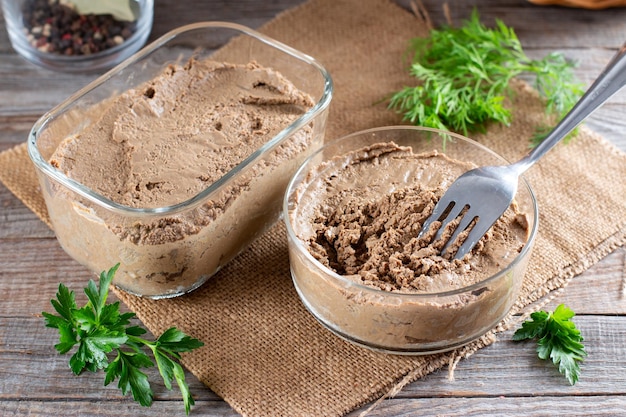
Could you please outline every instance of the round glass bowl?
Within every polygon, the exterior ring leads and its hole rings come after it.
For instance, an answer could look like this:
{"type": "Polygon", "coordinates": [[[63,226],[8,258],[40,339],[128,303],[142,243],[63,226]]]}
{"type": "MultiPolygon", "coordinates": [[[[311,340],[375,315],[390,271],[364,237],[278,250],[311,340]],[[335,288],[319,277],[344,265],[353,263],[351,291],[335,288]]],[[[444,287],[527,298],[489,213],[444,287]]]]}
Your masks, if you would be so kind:
{"type": "MultiPolygon", "coordinates": [[[[505,160],[479,143],[455,134],[419,127],[397,126],[365,130],[328,143],[303,164],[289,183],[283,205],[283,217],[286,222],[291,273],[295,287],[304,305],[321,324],[346,340],[379,351],[398,354],[429,354],[454,349],[475,340],[487,332],[506,316],[518,296],[537,231],[538,209],[531,187],[523,180],[516,196],[516,203],[527,220],[521,220],[522,231],[517,250],[502,255],[496,272],[477,282],[452,289],[446,287],[422,292],[384,289],[364,284],[358,275],[341,275],[315,258],[309,250],[317,233],[339,234],[338,230],[315,231],[319,224],[310,220],[326,212],[314,209],[320,202],[332,200],[335,196],[326,193],[327,186],[342,190],[334,206],[346,206],[349,196],[371,187],[371,201],[378,202],[380,196],[416,182],[432,185],[442,181],[436,172],[405,169],[402,161],[397,166],[372,163],[379,170],[394,171],[371,180],[366,174],[345,182],[337,181],[346,166],[352,165],[357,150],[364,156],[363,149],[379,143],[393,142],[398,145],[408,147],[416,154],[438,151],[455,160],[480,165],[506,164],[505,160]]],[[[361,238],[349,237],[353,241],[366,239],[361,234],[361,238]]],[[[356,257],[360,247],[355,244],[356,257]]],[[[354,211],[345,210],[350,216],[354,211]]],[[[331,259],[329,265],[336,261],[331,259]]]]}
{"type": "Polygon", "coordinates": [[[100,6],[81,15],[70,0],[1,0],[4,17],[10,41],[14,49],[22,56],[33,63],[51,70],[74,73],[103,71],[111,68],[138,51],[146,42],[152,29],[154,0],[127,0],[127,2],[91,2],[100,6]],[[60,4],[70,4],[76,14],[70,15],[71,11],[60,4]],[[34,7],[46,7],[45,11],[34,7]],[[111,8],[111,15],[107,3],[111,8]]]}
{"type": "MultiPolygon", "coordinates": [[[[113,282],[121,290],[151,298],[175,297],[197,288],[277,221],[282,210],[282,200],[288,181],[307,157],[322,146],[333,85],[329,73],[314,59],[270,38],[240,25],[220,22],[207,22],[184,26],[168,33],[68,98],[37,121],[29,133],[28,152],[37,169],[43,195],[57,239],[68,254],[97,274],[121,263],[113,282]],[[219,162],[222,150],[228,157],[236,146],[245,150],[244,139],[231,132],[251,128],[259,138],[241,162],[224,163],[223,175],[202,180],[202,190],[185,200],[164,206],[128,206],[111,200],[98,191],[67,175],[50,162],[53,154],[67,138],[75,139],[93,126],[99,131],[122,133],[102,136],[102,143],[125,142],[124,136],[129,132],[119,127],[143,125],[146,131],[167,113],[182,115],[155,134],[157,150],[131,157],[145,162],[161,148],[172,161],[205,159],[216,154],[215,160],[219,162]],[[275,125],[265,133],[254,125],[265,126],[265,120],[248,121],[240,114],[227,115],[215,123],[212,110],[225,106],[213,97],[203,98],[204,113],[185,119],[186,111],[180,101],[189,99],[187,77],[177,84],[187,69],[203,68],[203,62],[226,63],[243,67],[253,62],[281,74],[298,90],[307,94],[312,100],[306,111],[275,125]],[[108,104],[121,96],[132,104],[112,111],[108,104]],[[181,151],[176,138],[183,138],[190,146],[181,151]],[[182,100],[167,94],[171,91],[181,91],[182,100]],[[174,109],[162,103],[178,103],[174,109]]],[[[112,178],[128,175],[118,163],[105,163],[92,156],[97,151],[89,149],[84,153],[96,171],[103,171],[112,178]]],[[[251,91],[257,86],[263,91],[272,87],[272,80],[251,85],[232,77],[220,84],[222,91],[231,83],[235,98],[242,90],[251,91]]],[[[184,188],[197,179],[186,170],[188,179],[184,181],[183,164],[166,188],[184,188]]],[[[115,154],[114,150],[99,156],[101,160],[115,154]]],[[[160,185],[144,184],[144,188],[160,185]]],[[[193,88],[203,83],[197,80],[193,88]]],[[[164,166],[171,160],[161,160],[164,166]]]]}

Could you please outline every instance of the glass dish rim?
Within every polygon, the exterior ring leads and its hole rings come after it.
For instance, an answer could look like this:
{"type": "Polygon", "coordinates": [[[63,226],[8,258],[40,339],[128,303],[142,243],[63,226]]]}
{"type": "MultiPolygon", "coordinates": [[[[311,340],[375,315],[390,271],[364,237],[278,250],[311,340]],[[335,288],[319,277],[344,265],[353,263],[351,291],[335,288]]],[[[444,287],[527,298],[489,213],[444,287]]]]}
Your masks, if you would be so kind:
{"type": "Polygon", "coordinates": [[[289,201],[294,189],[297,180],[302,177],[303,173],[311,161],[328,147],[339,141],[346,141],[353,137],[382,131],[403,130],[409,130],[424,131],[452,136],[479,148],[498,158],[505,163],[509,163],[506,159],[494,151],[476,141],[456,133],[427,127],[402,125],[377,127],[354,132],[327,143],[307,158],[297,170],[289,181],[283,200],[283,219],[290,244],[295,244],[297,251],[320,270],[342,284],[354,287],[361,291],[376,296],[387,295],[391,297],[398,297],[404,300],[442,298],[457,295],[475,290],[509,273],[517,265],[524,260],[533,246],[537,235],[539,224],[539,215],[537,199],[531,186],[522,175],[521,179],[526,189],[529,192],[532,204],[532,210],[534,221],[526,243],[518,254],[503,269],[481,281],[468,286],[446,291],[426,293],[407,293],[386,291],[368,286],[351,280],[328,268],[312,256],[304,244],[295,234],[289,214],[289,201]]]}
{"type": "Polygon", "coordinates": [[[45,113],[35,122],[28,135],[28,154],[38,169],[71,190],[104,208],[121,215],[143,217],[153,215],[171,215],[197,207],[205,201],[207,197],[219,189],[242,171],[251,166],[267,152],[274,148],[293,133],[308,123],[328,108],[333,94],[333,81],[328,71],[317,60],[310,56],[259,32],[241,24],[218,21],[206,21],[181,26],[166,33],[71,95],[53,108],[45,113]],[[208,28],[221,28],[233,30],[241,35],[247,35],[257,40],[315,68],[324,80],[324,91],[314,106],[296,120],[258,148],[245,159],[209,186],[194,196],[182,202],[168,206],[149,208],[137,208],[114,202],[59,171],[43,158],[37,146],[37,134],[51,119],[71,106],[74,102],[101,85],[126,68],[142,59],[178,36],[187,32],[208,28]]]}

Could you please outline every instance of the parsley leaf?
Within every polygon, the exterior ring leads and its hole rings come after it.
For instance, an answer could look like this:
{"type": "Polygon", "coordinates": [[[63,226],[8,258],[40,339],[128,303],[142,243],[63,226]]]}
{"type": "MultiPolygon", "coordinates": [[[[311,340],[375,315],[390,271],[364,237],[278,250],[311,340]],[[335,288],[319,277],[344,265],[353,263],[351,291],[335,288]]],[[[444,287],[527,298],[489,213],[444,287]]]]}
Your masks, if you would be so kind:
{"type": "MultiPolygon", "coordinates": [[[[185,408],[188,415],[191,406],[194,405],[194,401],[190,393],[184,377],[184,372],[181,366],[175,361],[180,359],[180,353],[187,352],[200,347],[203,345],[199,340],[192,338],[175,328],[168,328],[156,341],[145,343],[146,346],[151,349],[164,383],[167,389],[172,389],[171,381],[175,380],[183,396],[185,408]]],[[[130,340],[136,340],[136,337],[131,336],[130,340]]]]}
{"type": "Polygon", "coordinates": [[[77,347],[69,361],[70,369],[77,375],[86,370],[93,372],[105,369],[105,386],[118,379],[118,386],[124,395],[131,393],[134,399],[143,406],[150,406],[153,401],[153,393],[147,376],[141,369],[153,367],[154,363],[143,350],[147,347],[152,353],[165,385],[170,390],[172,386],[171,381],[176,380],[182,394],[186,413],[189,414],[191,406],[194,402],[185,380],[183,368],[177,361],[181,358],[180,353],[187,352],[203,346],[202,342],[187,335],[174,327],[167,330],[153,342],[140,337],[147,331],[139,326],[130,326],[131,319],[135,317],[135,313],[120,313],[119,302],[107,304],[109,289],[119,264],[109,270],[101,273],[97,284],[91,279],[84,291],[88,300],[85,306],[78,308],[74,293],[61,283],[55,298],[50,301],[57,314],[42,312],[46,326],[59,330],[59,342],[54,348],[62,355],[77,347]]]}
{"type": "MultiPolygon", "coordinates": [[[[406,86],[390,96],[389,107],[404,115],[404,120],[418,125],[466,134],[477,131],[485,132],[487,122],[495,122],[510,125],[512,113],[505,105],[505,99],[511,92],[508,84],[513,78],[523,74],[534,76],[535,80],[534,86],[545,99],[546,113],[562,117],[571,109],[583,92],[582,84],[574,82],[573,64],[558,53],[553,53],[540,60],[530,59],[523,50],[515,31],[496,18],[496,28],[490,29],[481,23],[478,13],[475,8],[470,18],[459,28],[448,26],[431,30],[428,38],[416,38],[411,41],[410,50],[413,54],[409,73],[419,81],[416,86],[406,86]]],[[[550,130],[540,126],[531,141],[536,145],[550,130]]]]}
{"type": "Polygon", "coordinates": [[[530,339],[538,340],[537,352],[539,358],[545,360],[550,359],[565,376],[572,386],[578,381],[580,374],[579,362],[583,361],[587,354],[582,343],[584,338],[571,320],[576,314],[562,303],[551,313],[540,311],[531,314],[531,320],[526,320],[513,336],[513,340],[518,341],[530,339]]]}
{"type": "Polygon", "coordinates": [[[126,395],[131,392],[134,400],[138,402],[143,406],[150,406],[153,401],[153,394],[146,374],[140,371],[141,368],[148,368],[154,366],[154,363],[150,360],[148,356],[140,352],[126,352],[119,350],[117,357],[106,367],[105,386],[119,378],[118,385],[124,395],[126,395]]]}

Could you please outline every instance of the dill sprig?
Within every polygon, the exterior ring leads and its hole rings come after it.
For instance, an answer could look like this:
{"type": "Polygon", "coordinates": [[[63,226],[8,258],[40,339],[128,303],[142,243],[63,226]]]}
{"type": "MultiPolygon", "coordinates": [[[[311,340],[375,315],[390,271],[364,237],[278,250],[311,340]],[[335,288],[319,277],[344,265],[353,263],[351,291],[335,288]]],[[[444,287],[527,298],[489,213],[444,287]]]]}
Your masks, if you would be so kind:
{"type": "MultiPolygon", "coordinates": [[[[496,28],[490,29],[481,23],[478,12],[474,10],[469,20],[464,21],[461,27],[444,26],[440,29],[431,30],[429,37],[412,39],[410,45],[412,56],[410,74],[418,80],[418,85],[405,87],[391,96],[389,107],[403,114],[405,120],[417,125],[458,132],[466,135],[475,131],[484,132],[488,123],[495,122],[510,125],[512,112],[506,105],[506,97],[512,93],[509,84],[512,79],[523,74],[534,76],[534,86],[545,100],[547,114],[563,117],[583,93],[582,85],[574,81],[573,69],[575,65],[559,53],[552,53],[541,59],[531,59],[526,55],[514,30],[496,18],[496,28]]],[[[532,141],[539,141],[550,129],[542,126],[543,133],[536,134],[532,141]]]]}

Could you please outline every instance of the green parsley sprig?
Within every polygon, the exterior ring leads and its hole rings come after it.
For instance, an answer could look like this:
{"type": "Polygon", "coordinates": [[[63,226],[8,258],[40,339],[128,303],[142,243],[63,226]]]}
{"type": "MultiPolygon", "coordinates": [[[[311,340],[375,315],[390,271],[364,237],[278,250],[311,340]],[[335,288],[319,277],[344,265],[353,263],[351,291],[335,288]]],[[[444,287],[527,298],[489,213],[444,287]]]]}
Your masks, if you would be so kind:
{"type": "Polygon", "coordinates": [[[136,315],[132,313],[120,313],[119,302],[107,304],[109,287],[120,264],[105,272],[101,272],[98,285],[91,279],[84,291],[89,301],[81,309],[77,306],[74,293],[61,283],[55,298],[50,301],[57,314],[43,312],[46,326],[58,329],[60,341],[54,346],[60,354],[64,354],[77,347],[69,362],[70,367],[74,374],[79,375],[85,370],[95,372],[101,369],[105,370],[105,386],[118,379],[118,386],[125,396],[131,391],[134,400],[145,406],[150,406],[153,401],[153,394],[147,375],[140,369],[154,366],[153,362],[144,351],[144,347],[151,351],[165,385],[169,389],[173,388],[171,382],[175,380],[182,394],[187,415],[194,402],[187,385],[183,369],[178,362],[180,354],[203,346],[202,342],[187,335],[174,327],[167,330],[153,342],[141,337],[147,331],[139,326],[130,326],[130,320],[136,315]]]}
{"type": "MultiPolygon", "coordinates": [[[[540,60],[530,59],[523,50],[520,42],[512,28],[508,27],[500,20],[496,19],[496,28],[490,29],[481,23],[478,12],[474,9],[470,19],[463,22],[462,26],[458,28],[447,25],[430,31],[428,38],[416,38],[411,41],[412,62],[409,73],[419,81],[416,86],[407,86],[391,95],[389,107],[404,115],[404,120],[418,125],[468,134],[477,131],[485,132],[487,122],[496,122],[509,125],[512,117],[511,110],[505,106],[505,99],[510,93],[509,83],[515,77],[524,74],[535,78],[534,86],[545,99],[547,113],[562,117],[571,109],[583,92],[582,84],[575,82],[573,72],[574,64],[558,53],[552,53],[540,60]]],[[[531,141],[537,143],[550,130],[543,126],[531,141]]]]}
{"type": "Polygon", "coordinates": [[[572,386],[578,381],[580,374],[579,362],[583,361],[587,354],[582,343],[584,338],[571,320],[576,314],[562,303],[551,313],[543,311],[538,311],[531,314],[531,320],[526,320],[513,336],[513,340],[518,341],[530,339],[538,340],[537,352],[539,358],[544,360],[551,359],[572,386]]]}

